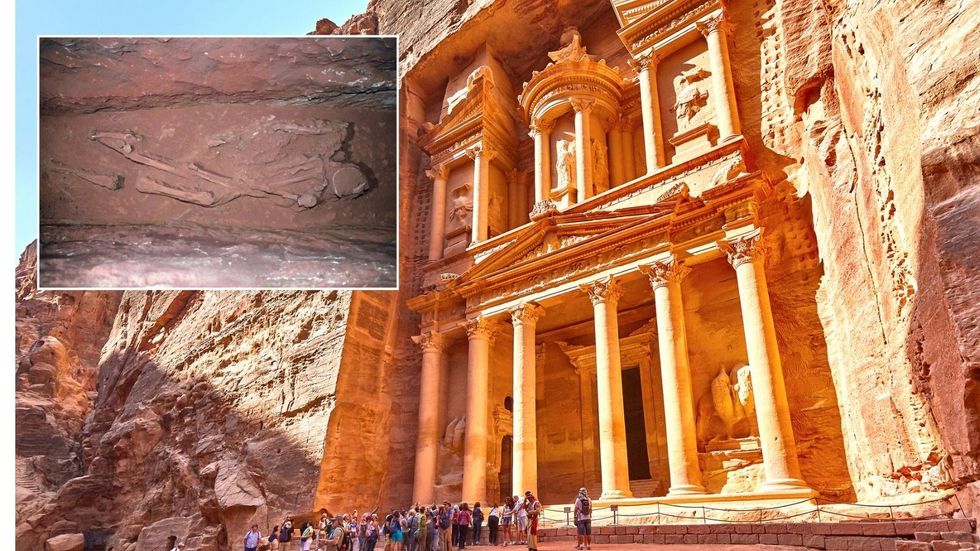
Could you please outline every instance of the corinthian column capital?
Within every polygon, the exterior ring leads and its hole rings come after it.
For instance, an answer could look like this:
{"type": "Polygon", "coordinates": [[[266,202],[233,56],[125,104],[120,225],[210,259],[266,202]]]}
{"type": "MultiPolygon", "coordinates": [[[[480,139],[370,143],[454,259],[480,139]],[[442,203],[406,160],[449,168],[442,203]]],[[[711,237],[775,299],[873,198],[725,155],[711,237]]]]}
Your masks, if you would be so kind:
{"type": "Polygon", "coordinates": [[[735,269],[744,263],[763,258],[765,251],[765,245],[762,235],[762,228],[756,228],[747,234],[734,238],[727,239],[717,242],[718,247],[726,253],[729,262],[735,269]]]}
{"type": "Polygon", "coordinates": [[[467,321],[465,325],[466,333],[470,339],[479,338],[493,339],[496,333],[497,327],[495,323],[488,319],[483,317],[477,317],[467,321]]]}
{"type": "Polygon", "coordinates": [[[449,170],[445,164],[439,164],[425,171],[426,176],[432,180],[447,179],[449,170]]]}
{"type": "Polygon", "coordinates": [[[413,341],[421,348],[423,352],[427,352],[432,351],[441,352],[445,349],[446,341],[445,337],[441,333],[433,331],[426,331],[419,335],[411,337],[413,341]]]}
{"type": "Polygon", "coordinates": [[[720,31],[726,33],[730,32],[731,26],[726,17],[724,11],[718,11],[695,23],[697,28],[706,38],[710,34],[716,31],[720,31]]]}
{"type": "Polygon", "coordinates": [[[535,302],[530,302],[514,307],[509,310],[514,326],[522,325],[526,323],[531,324],[535,323],[545,313],[545,309],[535,302]]]}
{"type": "Polygon", "coordinates": [[[658,288],[666,286],[670,283],[679,282],[690,272],[690,268],[686,267],[675,257],[671,256],[670,258],[644,266],[639,266],[639,271],[648,277],[654,290],[658,288]]]}
{"type": "Polygon", "coordinates": [[[544,121],[536,120],[531,123],[529,135],[533,138],[534,136],[539,134],[550,133],[554,126],[554,121],[542,122],[544,121]]]}
{"type": "Polygon", "coordinates": [[[584,112],[586,114],[590,113],[595,104],[595,100],[591,98],[572,98],[570,102],[573,109],[576,113],[580,112],[584,112]]]}
{"type": "Polygon", "coordinates": [[[466,150],[466,155],[470,158],[476,160],[482,157],[488,161],[496,156],[496,152],[488,145],[481,143],[479,143],[472,146],[466,150]]]}
{"type": "Polygon", "coordinates": [[[615,302],[622,296],[622,289],[613,276],[607,276],[587,284],[583,284],[579,286],[580,290],[586,293],[593,305],[597,305],[608,302],[615,302]]]}

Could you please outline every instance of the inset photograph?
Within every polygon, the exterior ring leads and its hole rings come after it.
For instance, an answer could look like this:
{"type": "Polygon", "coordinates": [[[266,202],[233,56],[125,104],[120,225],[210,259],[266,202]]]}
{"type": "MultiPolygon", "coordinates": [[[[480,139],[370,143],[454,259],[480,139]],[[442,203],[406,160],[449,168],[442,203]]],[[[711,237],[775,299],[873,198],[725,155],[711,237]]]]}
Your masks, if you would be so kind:
{"type": "Polygon", "coordinates": [[[219,288],[397,288],[397,144],[396,37],[180,37],[76,38],[40,37],[39,42],[39,287],[60,289],[219,288]]]}

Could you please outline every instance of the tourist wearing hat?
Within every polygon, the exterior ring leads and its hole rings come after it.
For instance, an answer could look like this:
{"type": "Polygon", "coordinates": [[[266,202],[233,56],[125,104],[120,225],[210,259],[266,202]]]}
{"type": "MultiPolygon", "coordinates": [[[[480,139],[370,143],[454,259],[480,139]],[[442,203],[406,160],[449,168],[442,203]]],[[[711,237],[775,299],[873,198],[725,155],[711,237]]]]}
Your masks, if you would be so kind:
{"type": "Polygon", "coordinates": [[[574,512],[575,523],[577,530],[577,544],[576,549],[583,549],[583,544],[586,550],[590,549],[591,543],[591,531],[592,533],[591,519],[592,505],[586,488],[582,487],[579,491],[578,495],[575,501],[574,512]]]}

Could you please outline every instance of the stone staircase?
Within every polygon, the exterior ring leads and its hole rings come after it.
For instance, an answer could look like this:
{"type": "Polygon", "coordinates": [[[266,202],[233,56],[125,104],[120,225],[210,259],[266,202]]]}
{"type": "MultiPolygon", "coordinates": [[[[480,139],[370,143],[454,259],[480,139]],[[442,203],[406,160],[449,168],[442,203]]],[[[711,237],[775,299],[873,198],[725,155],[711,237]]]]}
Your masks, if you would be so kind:
{"type": "MultiPolygon", "coordinates": [[[[648,497],[661,496],[665,495],[668,489],[663,481],[655,479],[639,479],[630,481],[630,489],[634,497],[648,497]]],[[[592,499],[598,499],[602,492],[601,482],[586,487],[592,499]]]]}
{"type": "MultiPolygon", "coordinates": [[[[693,524],[654,524],[603,526],[593,528],[593,544],[688,544],[694,546],[710,544],[749,545],[784,545],[823,550],[930,551],[980,550],[980,543],[975,535],[976,525],[974,520],[966,519],[871,521],[827,523],[795,523],[761,522],[693,524]]],[[[542,541],[575,541],[575,527],[542,528],[538,533],[542,541]]]]}

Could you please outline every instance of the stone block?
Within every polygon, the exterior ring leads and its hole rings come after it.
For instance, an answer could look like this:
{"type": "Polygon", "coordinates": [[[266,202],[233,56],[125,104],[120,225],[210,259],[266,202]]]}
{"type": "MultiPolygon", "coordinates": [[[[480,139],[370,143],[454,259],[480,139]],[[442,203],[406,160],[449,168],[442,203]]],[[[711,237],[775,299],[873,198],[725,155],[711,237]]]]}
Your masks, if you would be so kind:
{"type": "Polygon", "coordinates": [[[830,533],[834,535],[852,535],[861,534],[862,532],[860,527],[854,528],[856,523],[842,522],[837,523],[830,524],[830,533]]]}
{"type": "Polygon", "coordinates": [[[874,538],[859,536],[853,536],[848,539],[848,549],[858,551],[880,551],[881,547],[879,538],[874,538]]]}
{"type": "MultiPolygon", "coordinates": [[[[825,549],[825,536],[821,535],[813,534],[803,535],[803,541],[802,546],[813,549],[825,549]]],[[[734,540],[733,538],[733,543],[739,543],[734,540]]]]}
{"type": "Polygon", "coordinates": [[[973,543],[973,537],[971,533],[965,532],[941,532],[941,538],[946,541],[967,542],[973,543]]]}
{"type": "Polygon", "coordinates": [[[775,534],[771,534],[765,533],[767,534],[759,534],[759,543],[765,545],[778,545],[778,536],[775,534]]]}
{"type": "Polygon", "coordinates": [[[654,525],[643,525],[639,527],[638,533],[641,535],[658,534],[658,527],[654,525]]]}
{"type": "Polygon", "coordinates": [[[934,551],[960,551],[960,542],[952,541],[936,540],[931,542],[930,542],[934,551]]]}
{"type": "Polygon", "coordinates": [[[698,543],[705,544],[718,544],[718,534],[700,534],[698,537],[698,543]]]}
{"type": "Polygon", "coordinates": [[[914,521],[916,532],[938,532],[949,531],[949,526],[946,520],[937,520],[924,520],[914,521]]]}
{"type": "Polygon", "coordinates": [[[632,542],[635,543],[639,544],[643,543],[643,540],[644,536],[639,534],[632,534],[632,542]]]}
{"type": "Polygon", "coordinates": [[[664,544],[664,536],[660,534],[645,534],[641,536],[644,544],[655,544],[660,545],[664,544]]]}
{"type": "Polygon", "coordinates": [[[788,531],[787,525],[783,523],[766,523],[765,526],[766,533],[772,534],[776,534],[787,533],[788,531]]]}
{"type": "Polygon", "coordinates": [[[71,534],[62,534],[48,539],[45,543],[45,551],[82,551],[85,544],[84,535],[80,533],[73,533],[71,534]]]}
{"type": "Polygon", "coordinates": [[[687,534],[687,526],[683,525],[665,525],[661,526],[659,532],[666,535],[670,535],[687,534]]]}
{"type": "Polygon", "coordinates": [[[829,523],[816,523],[811,525],[810,529],[812,534],[825,535],[829,535],[833,534],[832,529],[834,525],[829,523]]]}
{"type": "Polygon", "coordinates": [[[752,525],[747,523],[738,523],[734,525],[734,534],[750,534],[754,533],[752,525]]]}
{"type": "Polygon", "coordinates": [[[614,526],[615,534],[627,534],[628,532],[628,527],[626,526],[614,526]]]}
{"type": "Polygon", "coordinates": [[[593,535],[593,542],[597,544],[606,544],[610,543],[610,536],[603,534],[593,535]]]}
{"type": "Polygon", "coordinates": [[[947,521],[947,527],[948,531],[963,532],[972,532],[973,528],[969,519],[951,519],[947,521]]]}
{"type": "Polygon", "coordinates": [[[918,541],[926,542],[930,542],[934,540],[941,540],[941,532],[920,532],[916,531],[914,535],[914,539],[918,541]]]}
{"type": "Polygon", "coordinates": [[[701,534],[716,533],[711,529],[715,526],[701,525],[688,525],[687,528],[687,533],[692,534],[701,534]]]}
{"type": "Polygon", "coordinates": [[[929,551],[932,549],[930,543],[916,541],[902,540],[897,540],[895,543],[895,551],[929,551]]]}
{"type": "Polygon", "coordinates": [[[849,537],[845,536],[825,536],[824,543],[826,550],[844,550],[849,548],[849,537]]]}
{"type": "Polygon", "coordinates": [[[802,545],[802,536],[799,534],[786,533],[777,535],[777,540],[780,545],[793,545],[798,546],[802,545]]]}
{"type": "Polygon", "coordinates": [[[678,534],[665,534],[664,539],[665,544],[684,544],[684,534],[678,534]]]}
{"type": "Polygon", "coordinates": [[[716,534],[718,543],[721,544],[730,544],[731,542],[731,538],[730,534],[725,533],[727,534],[716,534]]]}
{"type": "MultiPolygon", "coordinates": [[[[697,534],[690,533],[683,536],[683,543],[688,544],[695,544],[699,543],[699,535],[697,534]]],[[[700,534],[703,536],[704,534],[700,534]]]]}
{"type": "Polygon", "coordinates": [[[896,547],[896,540],[889,538],[882,538],[879,543],[882,551],[895,551],[896,547]]]}
{"type": "Polygon", "coordinates": [[[732,544],[755,545],[759,543],[759,536],[755,534],[731,534],[730,539],[732,544]]]}
{"type": "Polygon", "coordinates": [[[889,522],[878,522],[874,523],[862,523],[862,533],[867,536],[895,536],[896,532],[893,523],[889,522]]]}

